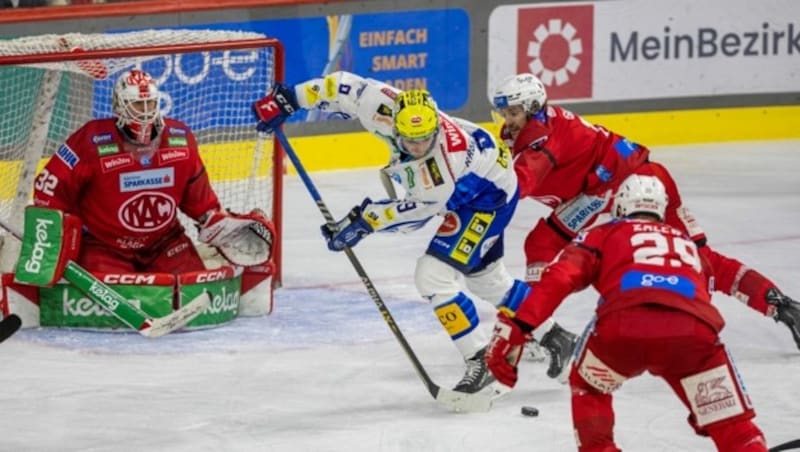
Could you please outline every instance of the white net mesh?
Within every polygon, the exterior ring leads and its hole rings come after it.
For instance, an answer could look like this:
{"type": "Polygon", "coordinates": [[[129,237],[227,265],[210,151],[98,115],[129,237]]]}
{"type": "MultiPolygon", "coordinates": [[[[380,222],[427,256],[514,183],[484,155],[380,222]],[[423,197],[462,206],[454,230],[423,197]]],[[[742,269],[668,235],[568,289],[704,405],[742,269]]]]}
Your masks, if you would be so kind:
{"type": "MultiPolygon", "coordinates": [[[[157,80],[162,92],[162,113],[183,121],[195,132],[208,173],[224,207],[242,213],[258,206],[274,218],[279,215],[274,198],[274,157],[272,140],[258,141],[251,106],[253,101],[263,96],[275,81],[275,43],[256,33],[208,30],[146,30],[126,33],[45,35],[0,41],[0,218],[20,230],[22,209],[29,203],[34,176],[67,136],[91,118],[111,117],[111,95],[114,81],[122,71],[135,67],[145,70],[157,80]],[[70,62],[63,59],[78,54],[85,59],[70,62]],[[61,53],[57,62],[53,53],[61,53]]],[[[9,240],[7,236],[2,254],[2,271],[9,271],[9,254],[9,240]]],[[[187,231],[194,235],[196,229],[184,218],[187,231]]]]}

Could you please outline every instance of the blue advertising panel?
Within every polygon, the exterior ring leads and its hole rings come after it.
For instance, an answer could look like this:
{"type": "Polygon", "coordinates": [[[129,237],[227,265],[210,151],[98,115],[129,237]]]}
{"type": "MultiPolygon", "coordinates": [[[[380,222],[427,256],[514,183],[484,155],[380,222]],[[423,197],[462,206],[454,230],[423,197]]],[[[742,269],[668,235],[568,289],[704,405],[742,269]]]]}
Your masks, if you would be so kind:
{"type": "MultiPolygon", "coordinates": [[[[362,14],[307,18],[271,19],[252,21],[193,25],[182,28],[251,31],[278,38],[286,49],[286,83],[294,84],[339,70],[344,70],[385,82],[401,89],[426,88],[432,93],[440,108],[447,110],[458,109],[467,102],[469,90],[469,15],[463,9],[439,9],[384,13],[362,14]]],[[[153,71],[166,93],[181,92],[186,89],[187,79],[174,71],[165,72],[163,61],[143,64],[143,69],[153,71]],[[157,74],[168,74],[164,78],[157,74]]],[[[170,112],[172,116],[190,121],[189,126],[195,130],[220,126],[216,108],[231,108],[223,102],[217,107],[209,104],[199,122],[181,114],[180,107],[170,112]]],[[[202,89],[204,84],[214,84],[221,77],[228,77],[221,66],[210,64],[202,77],[191,78],[191,89],[202,89]]],[[[227,97],[251,103],[264,95],[265,89],[262,83],[248,83],[243,91],[227,97]]],[[[209,61],[217,61],[220,52],[210,52],[209,61]]],[[[300,116],[292,120],[303,120],[300,116]]]]}

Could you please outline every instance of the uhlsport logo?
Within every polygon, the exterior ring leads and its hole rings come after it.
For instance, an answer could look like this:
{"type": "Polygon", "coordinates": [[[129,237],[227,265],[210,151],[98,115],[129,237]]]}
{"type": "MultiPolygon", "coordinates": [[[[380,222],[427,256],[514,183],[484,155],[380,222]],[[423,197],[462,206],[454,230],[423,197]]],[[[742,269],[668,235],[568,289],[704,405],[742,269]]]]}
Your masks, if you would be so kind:
{"type": "Polygon", "coordinates": [[[593,36],[593,5],[580,5],[576,6],[519,8],[518,16],[517,72],[530,72],[540,78],[547,88],[548,99],[559,99],[591,98],[592,94],[593,36]]]}

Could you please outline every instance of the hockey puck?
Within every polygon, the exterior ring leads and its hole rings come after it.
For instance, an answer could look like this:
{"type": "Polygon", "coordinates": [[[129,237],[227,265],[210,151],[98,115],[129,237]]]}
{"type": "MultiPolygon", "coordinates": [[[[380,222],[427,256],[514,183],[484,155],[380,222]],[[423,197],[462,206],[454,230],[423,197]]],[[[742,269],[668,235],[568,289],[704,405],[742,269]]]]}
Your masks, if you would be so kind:
{"type": "Polygon", "coordinates": [[[532,417],[536,417],[539,415],[539,411],[537,408],[530,406],[522,406],[521,409],[521,414],[525,416],[532,417]]]}

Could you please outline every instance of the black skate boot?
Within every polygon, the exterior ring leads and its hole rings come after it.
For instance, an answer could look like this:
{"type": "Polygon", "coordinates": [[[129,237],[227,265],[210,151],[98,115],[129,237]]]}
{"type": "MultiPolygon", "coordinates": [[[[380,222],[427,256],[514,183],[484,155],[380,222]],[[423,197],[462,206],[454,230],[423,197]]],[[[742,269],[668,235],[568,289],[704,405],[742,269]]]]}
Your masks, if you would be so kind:
{"type": "Polygon", "coordinates": [[[777,288],[772,288],[767,291],[766,298],[767,303],[775,306],[776,310],[775,321],[784,323],[789,329],[799,350],[800,348],[800,304],[789,297],[783,294],[777,288]]]}
{"type": "Polygon", "coordinates": [[[484,359],[486,348],[484,347],[473,356],[465,361],[467,367],[463,377],[453,389],[457,391],[468,393],[475,393],[480,391],[495,381],[494,377],[488,369],[484,359]]]}
{"type": "Polygon", "coordinates": [[[565,383],[569,370],[569,365],[571,356],[577,342],[578,336],[562,328],[556,323],[542,338],[540,342],[542,347],[546,349],[550,356],[550,361],[547,373],[548,377],[558,379],[561,383],[565,383]]]}

